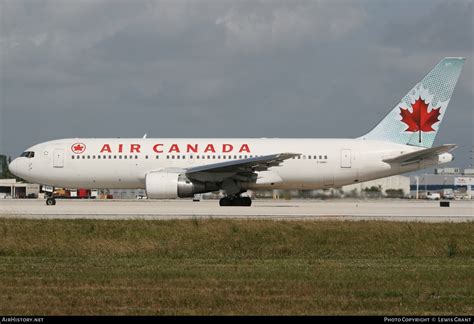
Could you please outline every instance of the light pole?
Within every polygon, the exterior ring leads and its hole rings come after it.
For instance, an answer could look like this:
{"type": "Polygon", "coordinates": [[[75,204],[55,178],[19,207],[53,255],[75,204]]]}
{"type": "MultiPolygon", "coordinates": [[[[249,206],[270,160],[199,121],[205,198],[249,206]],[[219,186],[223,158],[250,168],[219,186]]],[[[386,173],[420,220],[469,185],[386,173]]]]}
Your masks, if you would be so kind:
{"type": "Polygon", "coordinates": [[[427,196],[427,187],[426,178],[426,174],[427,173],[423,174],[423,178],[425,190],[424,189],[425,193],[425,196],[427,196]]]}
{"type": "Polygon", "coordinates": [[[420,199],[419,198],[419,176],[417,175],[415,176],[416,184],[416,200],[420,199]]]}

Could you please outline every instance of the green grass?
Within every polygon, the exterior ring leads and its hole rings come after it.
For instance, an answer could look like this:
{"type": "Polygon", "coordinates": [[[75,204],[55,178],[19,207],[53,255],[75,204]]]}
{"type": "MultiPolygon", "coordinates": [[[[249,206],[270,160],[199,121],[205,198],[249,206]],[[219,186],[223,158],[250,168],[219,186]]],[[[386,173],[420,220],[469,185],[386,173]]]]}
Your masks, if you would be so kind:
{"type": "Polygon", "coordinates": [[[72,314],[76,315],[99,314],[151,315],[156,314],[333,314],[376,315],[473,314],[474,308],[474,223],[436,224],[384,222],[325,222],[240,220],[133,221],[77,220],[34,220],[0,219],[0,314],[43,315],[72,314]]]}

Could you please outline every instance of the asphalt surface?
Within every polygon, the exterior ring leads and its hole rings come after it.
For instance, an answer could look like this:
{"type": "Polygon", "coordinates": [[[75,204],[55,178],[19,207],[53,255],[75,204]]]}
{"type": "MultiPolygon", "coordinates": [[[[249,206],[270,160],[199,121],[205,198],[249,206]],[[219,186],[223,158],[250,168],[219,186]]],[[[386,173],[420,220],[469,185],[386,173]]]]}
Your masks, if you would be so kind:
{"type": "Polygon", "coordinates": [[[56,206],[46,206],[44,200],[0,199],[0,218],[57,219],[161,219],[220,218],[287,220],[370,220],[436,222],[463,222],[474,221],[474,200],[450,201],[450,207],[440,207],[440,201],[404,200],[329,200],[325,201],[313,200],[254,200],[252,207],[219,207],[217,200],[205,200],[198,202],[187,200],[58,200],[56,206]]]}

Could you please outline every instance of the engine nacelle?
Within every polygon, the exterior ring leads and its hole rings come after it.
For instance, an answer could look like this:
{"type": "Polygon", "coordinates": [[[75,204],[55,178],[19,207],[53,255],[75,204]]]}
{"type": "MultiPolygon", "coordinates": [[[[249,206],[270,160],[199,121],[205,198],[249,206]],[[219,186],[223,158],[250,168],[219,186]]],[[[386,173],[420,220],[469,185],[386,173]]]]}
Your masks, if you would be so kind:
{"type": "Polygon", "coordinates": [[[200,182],[194,182],[188,179],[185,175],[177,173],[158,171],[149,173],[146,176],[146,189],[147,197],[153,199],[168,199],[192,197],[197,193],[207,192],[205,184],[200,182]]]}

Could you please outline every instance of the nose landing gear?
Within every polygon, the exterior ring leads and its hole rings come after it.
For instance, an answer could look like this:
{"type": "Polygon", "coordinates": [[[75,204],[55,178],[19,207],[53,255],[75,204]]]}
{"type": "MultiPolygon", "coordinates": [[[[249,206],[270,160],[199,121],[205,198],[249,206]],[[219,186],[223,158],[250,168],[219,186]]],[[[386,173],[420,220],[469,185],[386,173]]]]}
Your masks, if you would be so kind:
{"type": "Polygon", "coordinates": [[[53,197],[48,197],[46,200],[46,205],[50,206],[55,205],[56,205],[56,199],[53,197]]]}
{"type": "Polygon", "coordinates": [[[251,206],[252,202],[250,198],[248,197],[232,196],[228,196],[221,199],[220,198],[219,205],[222,206],[251,206]]]}
{"type": "Polygon", "coordinates": [[[56,205],[56,200],[54,196],[54,187],[50,187],[46,186],[44,187],[45,191],[46,199],[46,204],[47,206],[51,206],[56,205]]]}

